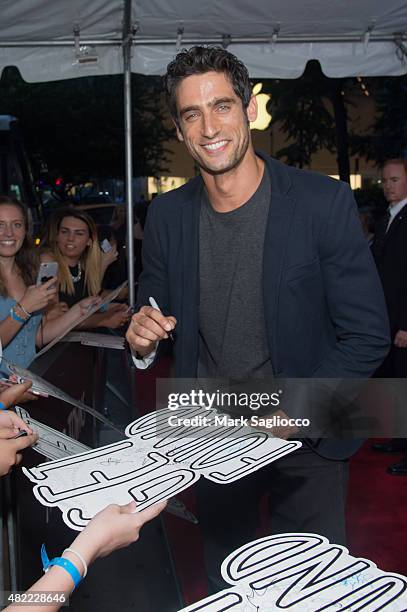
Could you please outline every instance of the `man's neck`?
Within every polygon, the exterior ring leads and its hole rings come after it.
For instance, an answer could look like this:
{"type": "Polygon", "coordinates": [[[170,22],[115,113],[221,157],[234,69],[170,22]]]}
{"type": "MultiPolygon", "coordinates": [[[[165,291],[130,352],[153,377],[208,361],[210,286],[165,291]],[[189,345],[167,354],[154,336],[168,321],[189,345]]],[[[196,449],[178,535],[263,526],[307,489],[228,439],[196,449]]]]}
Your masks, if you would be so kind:
{"type": "Polygon", "coordinates": [[[247,202],[256,191],[259,186],[263,176],[264,170],[264,161],[255,155],[253,149],[249,149],[240,164],[232,170],[223,174],[213,175],[201,170],[202,177],[204,181],[207,193],[212,206],[217,212],[228,212],[238,208],[247,202]]]}
{"type": "Polygon", "coordinates": [[[394,208],[396,206],[400,205],[402,203],[407,203],[407,197],[404,198],[396,202],[390,202],[389,204],[390,208],[394,208]]]}

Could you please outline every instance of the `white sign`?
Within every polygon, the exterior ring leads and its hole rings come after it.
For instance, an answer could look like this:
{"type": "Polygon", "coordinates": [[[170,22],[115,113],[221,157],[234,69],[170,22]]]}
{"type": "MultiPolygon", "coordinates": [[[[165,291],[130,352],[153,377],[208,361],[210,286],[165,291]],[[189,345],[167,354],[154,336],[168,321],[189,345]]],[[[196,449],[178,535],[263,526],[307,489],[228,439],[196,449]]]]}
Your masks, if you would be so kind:
{"type": "MultiPolygon", "coordinates": [[[[44,506],[61,508],[64,522],[73,529],[81,530],[96,513],[111,503],[125,504],[132,500],[136,501],[139,511],[159,501],[170,498],[195,483],[202,476],[216,483],[223,484],[231,483],[292,452],[302,445],[297,441],[286,441],[273,437],[269,434],[246,426],[207,427],[171,426],[168,419],[174,412],[164,409],[140,418],[128,425],[125,432],[128,437],[118,442],[69,457],[42,464],[34,468],[23,468],[24,473],[34,484],[34,495],[44,506]]],[[[177,410],[178,417],[204,416],[208,418],[219,417],[219,412],[199,407],[177,410]]]]}
{"type": "Polygon", "coordinates": [[[65,434],[54,429],[32,418],[27,410],[19,406],[15,406],[16,413],[29,425],[33,432],[39,435],[37,443],[32,447],[35,451],[52,460],[61,458],[90,450],[89,447],[73,439],[65,434]]]}
{"type": "Polygon", "coordinates": [[[28,380],[32,382],[31,392],[34,392],[46,397],[50,396],[63,401],[77,408],[83,412],[90,414],[96,419],[104,423],[122,435],[123,434],[122,430],[117,427],[108,419],[104,415],[92,408],[88,406],[81,401],[73,398],[69,395],[39,376],[28,370],[10,362],[3,358],[1,363],[4,363],[11,374],[15,376],[17,382],[24,382],[28,380]]]}
{"type": "Polygon", "coordinates": [[[407,610],[407,577],[382,571],[370,560],[352,557],[345,547],[331,543],[325,538],[316,534],[289,533],[265,537],[246,544],[228,556],[222,564],[221,573],[224,580],[233,586],[185,608],[179,612],[283,612],[317,612],[352,611],[375,612],[384,609],[389,612],[401,612],[407,610]]]}
{"type": "Polygon", "coordinates": [[[108,293],[101,302],[94,306],[90,307],[86,313],[80,316],[67,327],[61,334],[57,336],[50,342],[46,345],[36,354],[35,359],[47,352],[51,348],[65,337],[69,332],[87,319],[94,314],[98,312],[101,308],[110,304],[120,293],[127,285],[128,281],[125,281],[115,289],[108,293]]]}
{"type": "Polygon", "coordinates": [[[79,331],[77,332],[71,332],[62,338],[64,342],[79,342],[83,345],[88,346],[94,346],[102,348],[106,348],[120,350],[124,350],[125,346],[125,337],[107,334],[79,331]]]}

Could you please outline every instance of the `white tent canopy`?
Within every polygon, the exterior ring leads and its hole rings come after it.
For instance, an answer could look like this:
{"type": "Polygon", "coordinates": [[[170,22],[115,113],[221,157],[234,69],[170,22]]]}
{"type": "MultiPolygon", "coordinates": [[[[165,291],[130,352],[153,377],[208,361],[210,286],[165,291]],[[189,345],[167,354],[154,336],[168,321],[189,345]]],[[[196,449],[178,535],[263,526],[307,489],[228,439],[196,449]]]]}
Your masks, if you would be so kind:
{"type": "MultiPolygon", "coordinates": [[[[133,0],[131,4],[132,72],[160,75],[179,48],[195,43],[222,43],[246,63],[252,77],[270,77],[293,78],[301,75],[308,60],[318,58],[325,74],[331,77],[400,75],[407,72],[407,4],[405,0],[266,0],[198,0],[133,0]]],[[[26,81],[47,81],[88,75],[121,73],[123,69],[122,54],[124,0],[2,0],[0,10],[0,73],[6,65],[17,65],[26,81]]]]}

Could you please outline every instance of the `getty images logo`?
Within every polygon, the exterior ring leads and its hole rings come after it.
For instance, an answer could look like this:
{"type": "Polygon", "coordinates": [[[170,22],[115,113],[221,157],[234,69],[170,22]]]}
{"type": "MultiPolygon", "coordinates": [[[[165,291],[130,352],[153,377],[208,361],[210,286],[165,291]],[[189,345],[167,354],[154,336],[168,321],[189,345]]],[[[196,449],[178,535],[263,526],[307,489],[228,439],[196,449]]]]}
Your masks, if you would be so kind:
{"type": "Polygon", "coordinates": [[[206,392],[201,389],[180,393],[168,393],[168,410],[177,410],[178,408],[197,407],[201,407],[210,410],[213,408],[223,409],[232,408],[248,408],[255,411],[261,408],[279,407],[282,390],[276,392],[270,393],[223,392],[218,389],[214,392],[206,392]]]}

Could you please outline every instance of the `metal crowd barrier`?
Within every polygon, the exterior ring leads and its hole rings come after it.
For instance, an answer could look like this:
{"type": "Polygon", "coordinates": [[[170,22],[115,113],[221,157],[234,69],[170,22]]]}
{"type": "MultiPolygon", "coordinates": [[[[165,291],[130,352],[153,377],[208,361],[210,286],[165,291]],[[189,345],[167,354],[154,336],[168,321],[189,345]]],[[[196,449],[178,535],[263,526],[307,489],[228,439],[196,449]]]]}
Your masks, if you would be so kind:
{"type": "MultiPolygon", "coordinates": [[[[42,542],[46,541],[50,547],[49,555],[60,554],[76,535],[63,524],[59,509],[43,507],[34,497],[31,484],[18,468],[12,474],[0,480],[1,525],[0,560],[2,570],[0,574],[0,590],[5,591],[25,590],[38,579],[42,572],[39,553],[42,542]]],[[[126,352],[86,346],[75,343],[60,343],[29,366],[32,371],[75,398],[81,400],[114,422],[123,426],[136,417],[134,371],[130,368],[126,352]],[[107,379],[107,363],[112,360],[124,360],[109,370],[120,372],[121,380],[107,379]],[[109,392],[117,408],[113,416],[106,404],[106,396],[109,392]],[[118,403],[124,405],[123,423],[117,423],[118,403]]],[[[166,601],[165,612],[171,612],[181,608],[180,593],[171,555],[162,525],[158,522],[153,530],[149,525],[143,529],[143,536],[126,559],[137,566],[147,557],[145,572],[147,573],[136,593],[129,593],[129,599],[136,597],[141,588],[147,588],[150,583],[160,597],[164,596],[166,601]],[[157,558],[149,560],[151,541],[157,558]],[[161,585],[157,590],[157,577],[152,571],[159,570],[161,585]]],[[[33,418],[46,424],[93,448],[119,439],[117,431],[102,438],[100,423],[93,417],[62,401],[52,398],[41,398],[23,405],[33,418]]],[[[120,572],[115,575],[115,561],[107,558],[101,570],[95,571],[93,581],[89,574],[75,597],[75,610],[96,609],[110,611],[117,608],[100,595],[101,601],[97,601],[100,585],[112,580],[112,590],[121,587],[124,598],[124,588],[135,589],[134,584],[121,584],[120,572]],[[85,598],[96,597],[91,606],[85,598]]],[[[29,468],[44,461],[43,457],[31,449],[25,449],[22,463],[29,468]]],[[[153,602],[148,610],[158,610],[162,604],[153,602]]],[[[139,612],[149,612],[144,608],[138,605],[139,612]]]]}

